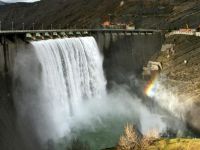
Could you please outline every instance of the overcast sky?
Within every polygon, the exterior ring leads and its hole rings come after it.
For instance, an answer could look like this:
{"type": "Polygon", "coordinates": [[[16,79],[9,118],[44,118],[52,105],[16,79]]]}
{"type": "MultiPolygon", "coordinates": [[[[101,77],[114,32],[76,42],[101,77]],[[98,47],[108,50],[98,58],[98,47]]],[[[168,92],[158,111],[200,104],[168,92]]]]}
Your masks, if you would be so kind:
{"type": "Polygon", "coordinates": [[[39,1],[37,0],[0,0],[0,1],[12,3],[13,2],[30,2],[39,1]]]}

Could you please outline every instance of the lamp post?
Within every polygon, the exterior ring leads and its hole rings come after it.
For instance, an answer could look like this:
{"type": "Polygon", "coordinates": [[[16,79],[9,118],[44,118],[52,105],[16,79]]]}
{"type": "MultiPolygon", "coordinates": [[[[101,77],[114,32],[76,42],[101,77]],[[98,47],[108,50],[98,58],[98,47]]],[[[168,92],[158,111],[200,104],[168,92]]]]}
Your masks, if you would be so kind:
{"type": "Polygon", "coordinates": [[[42,23],[42,31],[44,29],[44,25],[42,23]]]}
{"type": "Polygon", "coordinates": [[[0,23],[0,32],[2,27],[1,26],[1,20],[0,23]]]}
{"type": "Polygon", "coordinates": [[[51,31],[53,29],[53,25],[51,23],[51,31]]]}

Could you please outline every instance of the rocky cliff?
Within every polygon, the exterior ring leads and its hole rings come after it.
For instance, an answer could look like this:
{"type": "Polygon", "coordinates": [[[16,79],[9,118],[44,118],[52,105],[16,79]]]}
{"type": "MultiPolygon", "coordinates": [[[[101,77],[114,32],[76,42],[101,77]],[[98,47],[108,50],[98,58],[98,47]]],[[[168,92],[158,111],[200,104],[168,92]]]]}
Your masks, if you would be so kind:
{"type": "Polygon", "coordinates": [[[157,61],[162,63],[163,69],[161,72],[161,75],[164,86],[176,96],[178,100],[176,104],[170,107],[178,110],[182,109],[180,112],[183,116],[188,124],[194,129],[196,129],[199,133],[200,127],[200,119],[198,114],[200,113],[200,79],[199,75],[200,69],[200,37],[191,36],[185,35],[175,35],[167,38],[164,44],[174,44],[174,48],[173,52],[168,50],[162,51],[155,55],[156,57],[152,58],[152,60],[157,61]]]}
{"type": "Polygon", "coordinates": [[[200,61],[200,37],[181,35],[177,35],[170,37],[164,42],[170,44],[175,44],[174,50],[174,54],[170,54],[166,51],[162,52],[160,52],[159,57],[155,60],[162,62],[163,66],[162,74],[167,77],[168,83],[173,86],[176,86],[178,90],[179,95],[183,95],[189,97],[194,100],[199,100],[200,96],[200,79],[199,75],[200,67],[199,65],[200,61]]]}

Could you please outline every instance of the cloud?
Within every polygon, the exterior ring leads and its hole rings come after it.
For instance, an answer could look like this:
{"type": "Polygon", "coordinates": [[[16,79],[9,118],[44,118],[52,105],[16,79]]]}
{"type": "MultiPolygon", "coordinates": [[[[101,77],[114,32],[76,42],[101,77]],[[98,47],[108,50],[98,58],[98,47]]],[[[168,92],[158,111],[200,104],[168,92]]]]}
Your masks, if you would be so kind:
{"type": "Polygon", "coordinates": [[[9,3],[22,2],[31,2],[40,1],[38,0],[1,0],[1,1],[9,3]]]}

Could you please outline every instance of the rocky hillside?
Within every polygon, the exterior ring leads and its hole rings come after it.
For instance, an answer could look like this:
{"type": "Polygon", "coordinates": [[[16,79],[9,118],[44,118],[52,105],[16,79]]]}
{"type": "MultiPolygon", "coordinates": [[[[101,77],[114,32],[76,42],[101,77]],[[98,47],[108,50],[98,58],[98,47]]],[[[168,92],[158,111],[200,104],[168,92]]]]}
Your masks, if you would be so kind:
{"type": "Polygon", "coordinates": [[[178,96],[179,100],[179,108],[178,109],[183,108],[182,113],[186,112],[186,116],[184,116],[188,124],[199,132],[200,130],[200,115],[199,117],[200,109],[200,78],[199,74],[200,70],[200,37],[191,36],[183,35],[175,35],[167,38],[164,44],[174,44],[174,51],[162,51],[152,60],[156,61],[161,62],[163,66],[163,70],[160,72],[164,80],[164,86],[178,96]],[[188,103],[187,107],[183,106],[188,103]]]}
{"type": "Polygon", "coordinates": [[[160,52],[160,56],[156,60],[162,62],[163,66],[162,74],[163,74],[168,77],[168,82],[170,82],[170,85],[178,87],[178,91],[179,95],[183,95],[184,92],[184,96],[189,97],[194,100],[194,99],[199,100],[200,98],[200,79],[199,75],[200,67],[200,39],[199,37],[191,36],[185,36],[177,35],[171,37],[166,40],[166,43],[171,44],[175,44],[174,50],[174,54],[169,55],[167,51],[163,52],[160,52]]]}
{"type": "Polygon", "coordinates": [[[40,0],[42,1],[29,4],[23,3],[12,4],[0,6],[0,20],[2,21],[2,25],[4,29],[10,29],[12,20],[14,23],[14,27],[17,29],[21,29],[24,22],[26,28],[32,28],[32,23],[34,23],[35,28],[42,28],[42,23],[44,26],[44,28],[50,28],[51,24],[53,24],[53,28],[63,27],[61,28],[74,27],[80,28],[85,27],[98,27],[103,21],[108,20],[108,13],[112,21],[121,22],[128,22],[132,21],[135,23],[137,28],[157,28],[166,29],[178,27],[183,26],[187,23],[191,26],[195,27],[199,24],[200,12],[200,0],[40,0]]]}

